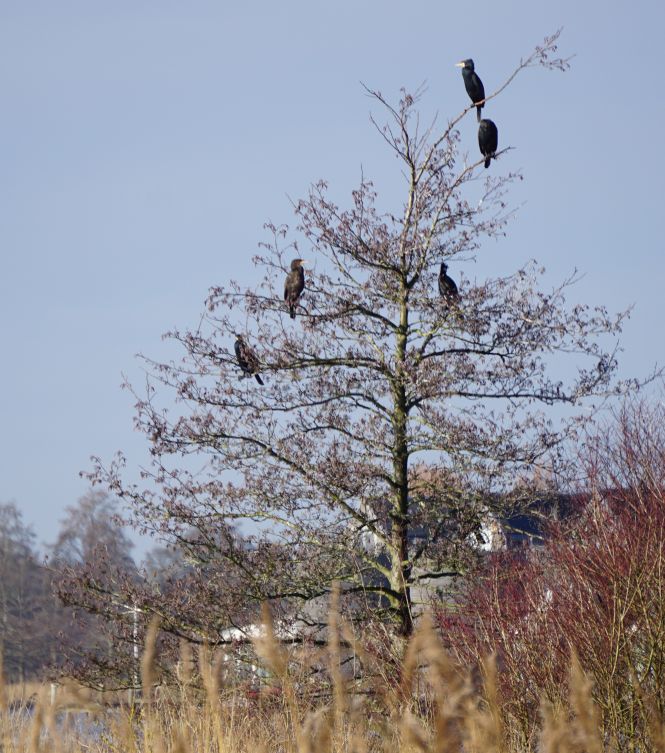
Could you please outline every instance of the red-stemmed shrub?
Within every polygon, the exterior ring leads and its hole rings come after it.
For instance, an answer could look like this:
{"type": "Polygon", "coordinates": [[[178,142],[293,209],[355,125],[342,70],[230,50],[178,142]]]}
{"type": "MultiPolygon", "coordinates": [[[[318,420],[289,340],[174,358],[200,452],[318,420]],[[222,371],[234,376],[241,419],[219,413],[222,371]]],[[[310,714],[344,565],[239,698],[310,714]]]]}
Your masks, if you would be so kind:
{"type": "Polygon", "coordinates": [[[622,749],[646,749],[643,737],[648,725],[648,709],[665,710],[665,409],[662,404],[635,400],[625,404],[608,423],[586,439],[579,454],[583,490],[564,519],[549,522],[543,546],[492,554],[482,565],[477,578],[470,580],[456,609],[440,610],[439,621],[450,650],[465,662],[475,664],[490,652],[497,652],[504,712],[517,722],[522,744],[529,745],[535,738],[542,700],[565,707],[570,657],[574,652],[593,681],[593,691],[607,736],[616,740],[622,749]]]}

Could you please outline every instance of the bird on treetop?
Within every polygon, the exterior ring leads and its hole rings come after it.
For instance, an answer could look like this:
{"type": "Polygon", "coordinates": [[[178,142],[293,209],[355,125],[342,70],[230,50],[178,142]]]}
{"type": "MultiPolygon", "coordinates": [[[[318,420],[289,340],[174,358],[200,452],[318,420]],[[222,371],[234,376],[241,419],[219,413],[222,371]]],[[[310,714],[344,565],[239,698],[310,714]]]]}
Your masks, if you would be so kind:
{"type": "Polygon", "coordinates": [[[258,373],[259,367],[259,360],[255,353],[245,341],[242,334],[237,333],[234,347],[237,361],[243,373],[243,376],[254,376],[259,385],[263,386],[264,382],[258,373]]]}
{"type": "Polygon", "coordinates": [[[498,132],[497,127],[493,121],[489,119],[482,119],[479,124],[478,135],[479,148],[485,158],[484,167],[488,168],[492,158],[496,158],[496,153],[498,145],[498,132]]]}
{"type": "Polygon", "coordinates": [[[305,286],[305,281],[303,265],[309,263],[305,260],[298,258],[291,261],[290,271],[287,275],[284,290],[284,299],[287,305],[291,319],[295,319],[296,315],[296,306],[305,286]]]}
{"type": "Polygon", "coordinates": [[[447,275],[447,271],[448,267],[446,263],[442,261],[438,281],[439,292],[440,294],[448,304],[454,304],[458,302],[459,294],[457,286],[453,279],[447,275]]]}
{"type": "Polygon", "coordinates": [[[480,123],[481,117],[481,111],[484,104],[485,95],[483,83],[475,72],[473,59],[467,59],[455,64],[455,65],[462,68],[462,73],[466,90],[472,102],[476,105],[477,113],[477,119],[480,123]]]}

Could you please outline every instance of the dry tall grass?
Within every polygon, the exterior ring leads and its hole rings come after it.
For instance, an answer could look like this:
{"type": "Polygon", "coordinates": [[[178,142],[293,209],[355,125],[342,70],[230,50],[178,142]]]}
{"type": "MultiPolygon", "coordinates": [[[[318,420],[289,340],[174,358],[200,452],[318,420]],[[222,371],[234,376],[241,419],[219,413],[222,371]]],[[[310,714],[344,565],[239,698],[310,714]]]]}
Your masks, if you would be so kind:
{"type": "MultiPolygon", "coordinates": [[[[501,712],[495,663],[492,657],[473,672],[459,668],[447,656],[431,623],[425,618],[404,651],[399,673],[388,672],[333,609],[329,623],[329,640],[327,650],[288,650],[276,639],[269,612],[264,613],[265,630],[254,646],[271,679],[254,698],[229,683],[224,654],[202,648],[196,668],[190,650],[184,645],[178,670],[179,684],[174,688],[160,688],[154,670],[158,624],[150,625],[142,662],[143,704],[105,706],[89,692],[73,685],[60,687],[53,704],[45,687],[31,707],[9,702],[7,689],[0,678],[0,737],[3,753],[251,753],[366,753],[396,751],[407,753],[519,753],[501,712]],[[344,658],[353,652],[363,671],[353,677],[344,676],[344,658]],[[328,682],[321,684],[322,667],[328,682]],[[310,683],[316,669],[317,685],[310,683]]],[[[571,662],[570,698],[568,708],[543,707],[540,735],[531,747],[544,753],[598,753],[623,749],[616,741],[603,739],[597,710],[591,699],[590,684],[575,656],[571,662]]],[[[665,753],[665,727],[652,708],[651,736],[639,748],[665,753]]]]}

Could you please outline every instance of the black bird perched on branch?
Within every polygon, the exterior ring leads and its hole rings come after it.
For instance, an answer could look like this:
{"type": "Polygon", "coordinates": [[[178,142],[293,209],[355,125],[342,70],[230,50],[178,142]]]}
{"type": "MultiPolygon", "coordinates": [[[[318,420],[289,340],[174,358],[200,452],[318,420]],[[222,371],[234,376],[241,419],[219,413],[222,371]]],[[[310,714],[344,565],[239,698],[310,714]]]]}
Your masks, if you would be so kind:
{"type": "Polygon", "coordinates": [[[489,119],[481,119],[478,131],[478,139],[480,151],[486,159],[484,164],[485,168],[489,167],[492,157],[496,158],[496,154],[498,143],[498,131],[494,122],[489,119]]]}
{"type": "Polygon", "coordinates": [[[439,292],[440,294],[448,304],[454,304],[458,302],[459,298],[459,294],[457,286],[453,279],[447,275],[447,271],[448,267],[446,263],[442,261],[438,281],[439,292]]]}
{"type": "MultiPolygon", "coordinates": [[[[466,90],[473,103],[483,102],[485,98],[484,87],[481,80],[475,72],[473,59],[467,59],[456,64],[456,67],[461,67],[466,90]]],[[[483,104],[476,104],[477,114],[477,119],[480,123],[483,104]]]]}
{"type": "Polygon", "coordinates": [[[284,290],[284,299],[287,304],[291,318],[295,320],[296,314],[296,304],[304,289],[305,283],[303,265],[307,261],[297,258],[291,261],[290,271],[287,275],[284,290]]]}
{"type": "Polygon", "coordinates": [[[242,334],[236,334],[236,340],[234,346],[237,361],[244,375],[249,376],[254,376],[259,385],[263,386],[265,384],[258,373],[259,367],[259,362],[255,353],[245,341],[242,334]]]}

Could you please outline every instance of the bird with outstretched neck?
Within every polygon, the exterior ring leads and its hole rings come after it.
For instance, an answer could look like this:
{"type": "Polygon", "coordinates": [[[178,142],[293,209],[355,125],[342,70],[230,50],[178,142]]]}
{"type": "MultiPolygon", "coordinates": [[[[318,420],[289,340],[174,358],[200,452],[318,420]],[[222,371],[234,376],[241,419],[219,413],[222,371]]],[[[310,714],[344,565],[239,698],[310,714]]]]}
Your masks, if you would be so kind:
{"type": "Polygon", "coordinates": [[[496,158],[496,153],[498,145],[498,131],[497,127],[493,121],[489,119],[482,119],[479,124],[478,135],[479,146],[481,153],[485,158],[484,167],[488,168],[492,158],[496,158]]]}
{"type": "Polygon", "coordinates": [[[480,123],[481,117],[481,110],[484,105],[485,93],[483,84],[475,71],[473,59],[466,59],[456,64],[456,67],[461,67],[464,82],[467,93],[471,99],[472,103],[476,104],[477,114],[477,119],[480,123]]]}
{"type": "Polygon", "coordinates": [[[284,290],[284,299],[287,305],[291,319],[295,319],[296,315],[296,306],[305,286],[305,281],[303,265],[307,263],[305,259],[295,258],[291,263],[289,272],[286,278],[284,290]]]}
{"type": "Polygon", "coordinates": [[[259,385],[265,385],[258,372],[259,368],[259,360],[255,353],[245,341],[242,334],[236,334],[236,339],[234,345],[237,362],[241,369],[244,376],[254,376],[259,385]]]}

